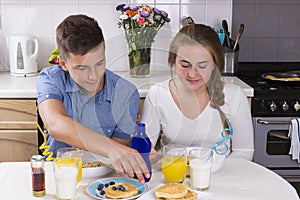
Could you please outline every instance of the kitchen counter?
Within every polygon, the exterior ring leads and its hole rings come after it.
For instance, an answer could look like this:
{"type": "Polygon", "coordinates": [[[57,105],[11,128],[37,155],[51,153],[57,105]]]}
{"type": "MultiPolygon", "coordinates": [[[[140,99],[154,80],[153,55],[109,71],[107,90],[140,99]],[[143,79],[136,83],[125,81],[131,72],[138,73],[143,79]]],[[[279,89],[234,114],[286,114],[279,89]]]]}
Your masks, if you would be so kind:
{"type": "MultiPolygon", "coordinates": [[[[37,76],[29,77],[17,77],[11,76],[9,72],[0,72],[0,98],[36,98],[36,82],[37,76]]],[[[160,72],[156,71],[151,73],[149,78],[132,78],[129,73],[130,72],[114,72],[116,73],[133,83],[138,89],[141,97],[145,97],[150,87],[154,84],[165,80],[170,78],[170,71],[164,71],[160,72]]],[[[254,93],[253,88],[248,85],[237,77],[223,77],[225,81],[234,84],[239,85],[243,90],[248,97],[253,97],[254,93]]]]}

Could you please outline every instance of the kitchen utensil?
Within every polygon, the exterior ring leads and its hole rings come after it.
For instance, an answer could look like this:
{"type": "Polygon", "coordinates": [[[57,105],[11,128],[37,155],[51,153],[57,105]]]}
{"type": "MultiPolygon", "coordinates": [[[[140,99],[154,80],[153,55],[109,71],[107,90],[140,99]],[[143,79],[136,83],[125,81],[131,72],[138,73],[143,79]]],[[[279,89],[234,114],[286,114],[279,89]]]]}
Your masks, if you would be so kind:
{"type": "Polygon", "coordinates": [[[11,75],[16,76],[32,76],[37,74],[37,66],[38,54],[39,46],[37,37],[33,35],[10,35],[7,39],[9,54],[9,59],[10,69],[11,75]]]}
{"type": "Polygon", "coordinates": [[[218,35],[219,39],[220,39],[221,45],[223,45],[225,38],[225,36],[223,28],[220,24],[218,25],[214,28],[214,29],[218,35]]]}
{"type": "Polygon", "coordinates": [[[226,20],[222,20],[222,26],[224,30],[224,33],[226,37],[228,47],[231,48],[231,44],[229,36],[228,28],[228,24],[226,20]]]}
{"type": "Polygon", "coordinates": [[[242,36],[244,29],[244,24],[240,24],[239,31],[238,29],[238,34],[234,45],[233,49],[236,49],[236,47],[241,36],[242,36]]]}
{"type": "Polygon", "coordinates": [[[189,24],[193,24],[194,22],[194,21],[189,15],[188,17],[184,16],[183,16],[180,21],[181,21],[182,26],[185,26],[189,24]]]}

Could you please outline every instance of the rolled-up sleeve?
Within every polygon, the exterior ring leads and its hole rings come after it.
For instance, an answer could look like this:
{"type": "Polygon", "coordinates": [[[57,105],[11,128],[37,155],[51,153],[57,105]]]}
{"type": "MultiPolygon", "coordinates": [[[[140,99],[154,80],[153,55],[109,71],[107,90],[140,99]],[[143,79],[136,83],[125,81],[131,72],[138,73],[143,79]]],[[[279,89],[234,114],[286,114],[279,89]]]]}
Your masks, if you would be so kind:
{"type": "Polygon", "coordinates": [[[52,72],[50,71],[46,71],[44,70],[40,72],[37,78],[37,102],[39,104],[44,101],[48,99],[57,99],[61,101],[62,101],[63,96],[59,86],[59,81],[58,75],[56,79],[52,77],[56,77],[52,75],[55,75],[50,73],[52,72]]]}

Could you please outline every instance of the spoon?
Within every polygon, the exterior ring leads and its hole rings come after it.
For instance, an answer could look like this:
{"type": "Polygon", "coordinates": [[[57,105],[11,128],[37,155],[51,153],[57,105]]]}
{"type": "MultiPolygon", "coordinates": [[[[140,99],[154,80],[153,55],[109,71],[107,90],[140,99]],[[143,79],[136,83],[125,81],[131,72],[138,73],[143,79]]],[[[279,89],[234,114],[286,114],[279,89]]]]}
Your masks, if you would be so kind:
{"type": "Polygon", "coordinates": [[[222,20],[222,28],[223,26],[225,36],[226,36],[228,47],[231,48],[231,44],[229,36],[228,28],[228,24],[226,20],[222,20]]]}
{"type": "Polygon", "coordinates": [[[244,24],[240,24],[239,31],[238,29],[238,33],[233,49],[235,50],[237,45],[240,38],[243,33],[244,29],[244,24]]]}

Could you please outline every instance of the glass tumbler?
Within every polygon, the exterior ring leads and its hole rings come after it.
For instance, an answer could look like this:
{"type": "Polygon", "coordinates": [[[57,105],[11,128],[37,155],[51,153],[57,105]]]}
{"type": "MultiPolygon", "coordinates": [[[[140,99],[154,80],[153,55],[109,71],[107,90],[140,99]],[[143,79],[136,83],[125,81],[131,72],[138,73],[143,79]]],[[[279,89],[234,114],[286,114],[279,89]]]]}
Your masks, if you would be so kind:
{"type": "Polygon", "coordinates": [[[187,170],[187,164],[186,147],[182,145],[176,144],[169,144],[165,146],[164,146],[162,150],[162,157],[161,166],[165,181],[169,183],[182,183],[184,180],[186,176],[187,170]]]}

